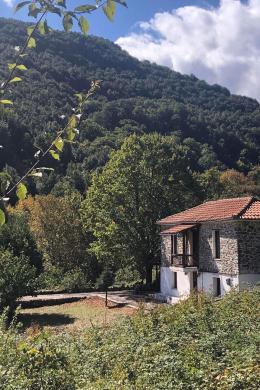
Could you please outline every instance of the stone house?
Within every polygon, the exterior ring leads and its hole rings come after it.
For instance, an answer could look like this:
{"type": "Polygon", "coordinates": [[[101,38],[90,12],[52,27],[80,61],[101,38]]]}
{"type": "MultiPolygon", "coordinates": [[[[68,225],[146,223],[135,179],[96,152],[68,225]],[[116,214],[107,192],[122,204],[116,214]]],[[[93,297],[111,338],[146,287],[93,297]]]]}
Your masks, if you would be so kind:
{"type": "Polygon", "coordinates": [[[174,302],[178,298],[187,296],[195,289],[202,290],[215,296],[220,296],[234,288],[244,289],[248,286],[253,286],[260,282],[260,201],[252,197],[240,197],[242,198],[225,199],[208,202],[160,220],[158,223],[161,227],[161,267],[160,271],[161,293],[169,302],[174,302]]]}

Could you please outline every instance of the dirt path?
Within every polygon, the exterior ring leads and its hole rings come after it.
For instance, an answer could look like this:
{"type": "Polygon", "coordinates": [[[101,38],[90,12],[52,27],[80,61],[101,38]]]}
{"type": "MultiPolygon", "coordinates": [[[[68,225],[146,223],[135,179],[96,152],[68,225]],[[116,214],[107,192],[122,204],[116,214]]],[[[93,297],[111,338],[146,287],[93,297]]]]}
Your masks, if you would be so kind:
{"type": "MultiPolygon", "coordinates": [[[[105,292],[91,292],[87,293],[67,293],[45,294],[39,294],[35,296],[24,296],[17,301],[23,306],[39,306],[45,304],[53,304],[70,302],[77,301],[83,299],[96,297],[100,298],[105,299],[105,292]]],[[[138,295],[131,291],[113,291],[108,293],[108,298],[111,302],[125,306],[137,309],[141,302],[144,303],[146,308],[153,306],[158,303],[153,300],[149,295],[143,294],[138,295]]]]}

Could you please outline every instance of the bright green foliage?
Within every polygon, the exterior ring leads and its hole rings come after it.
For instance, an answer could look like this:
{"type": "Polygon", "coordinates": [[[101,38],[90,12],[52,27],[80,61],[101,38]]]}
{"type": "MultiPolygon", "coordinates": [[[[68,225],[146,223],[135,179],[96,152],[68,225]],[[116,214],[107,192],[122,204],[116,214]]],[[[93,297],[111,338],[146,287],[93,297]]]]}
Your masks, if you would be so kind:
{"type": "Polygon", "coordinates": [[[259,307],[260,291],[256,290],[252,292],[232,293],[216,303],[202,295],[192,297],[188,300],[174,306],[163,307],[146,314],[142,311],[132,318],[109,328],[94,328],[73,337],[62,333],[57,336],[48,336],[44,334],[37,334],[28,338],[12,330],[6,331],[0,330],[0,388],[8,390],[19,389],[24,390],[40,389],[40,380],[44,384],[42,388],[60,390],[113,390],[117,389],[128,390],[244,390],[258,390],[260,386],[259,345],[260,324],[259,307]]]}
{"type": "Polygon", "coordinates": [[[15,301],[17,298],[27,294],[32,294],[34,290],[35,286],[35,278],[36,274],[35,269],[30,263],[28,258],[21,253],[19,256],[15,256],[11,251],[6,249],[0,248],[0,271],[1,269],[0,278],[0,312],[5,308],[9,308],[10,313],[12,313],[14,309],[15,305],[15,301]]]}
{"type": "Polygon", "coordinates": [[[159,227],[155,224],[159,219],[193,204],[196,200],[194,194],[196,186],[188,169],[184,154],[184,150],[175,143],[174,138],[164,137],[155,134],[141,137],[130,136],[123,144],[119,151],[112,153],[111,158],[100,175],[94,175],[92,186],[90,187],[82,206],[82,215],[85,228],[93,233],[95,240],[91,245],[93,252],[102,263],[111,265],[117,269],[124,265],[134,264],[133,268],[137,268],[142,277],[150,277],[152,264],[159,259],[159,227]]]}
{"type": "Polygon", "coordinates": [[[36,334],[26,339],[20,337],[14,327],[11,328],[6,332],[3,324],[1,324],[0,331],[0,388],[7,390],[44,390],[76,390],[72,369],[68,362],[68,358],[61,348],[62,347],[46,334],[36,334]]]}
{"type": "Polygon", "coordinates": [[[142,314],[102,335],[100,331],[87,341],[87,346],[82,347],[81,352],[86,351],[83,358],[81,384],[82,388],[105,389],[113,389],[120,386],[124,389],[142,390],[147,388],[157,390],[179,390],[186,389],[215,390],[220,389],[231,390],[258,390],[260,383],[260,374],[258,362],[258,347],[260,326],[259,315],[259,291],[252,293],[232,294],[226,297],[220,302],[214,303],[204,296],[195,296],[187,301],[171,308],[161,309],[146,315],[142,314]]]}
{"type": "Polygon", "coordinates": [[[27,186],[26,188],[25,184],[21,183],[17,186],[16,194],[19,200],[24,200],[26,198],[27,194],[28,190],[27,192],[27,186]]]}
{"type": "Polygon", "coordinates": [[[5,224],[5,220],[6,220],[4,211],[0,209],[0,227],[4,225],[5,224]]]}
{"type": "Polygon", "coordinates": [[[1,101],[0,99],[0,104],[7,105],[13,105],[13,102],[11,100],[3,99],[1,101]]]}

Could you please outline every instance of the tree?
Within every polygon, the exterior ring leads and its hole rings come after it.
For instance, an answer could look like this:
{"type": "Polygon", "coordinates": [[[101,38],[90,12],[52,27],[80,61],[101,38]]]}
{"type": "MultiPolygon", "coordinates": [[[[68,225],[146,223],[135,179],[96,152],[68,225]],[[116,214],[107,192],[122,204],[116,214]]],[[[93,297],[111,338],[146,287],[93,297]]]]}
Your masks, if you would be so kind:
{"type": "Polygon", "coordinates": [[[19,257],[22,254],[29,259],[30,264],[36,269],[38,274],[42,271],[42,257],[38,249],[34,238],[30,230],[27,217],[25,213],[19,212],[15,212],[15,209],[11,209],[8,216],[8,223],[3,226],[0,230],[0,244],[2,248],[11,250],[14,255],[19,257]]]}
{"type": "Polygon", "coordinates": [[[107,308],[108,304],[108,291],[109,287],[111,287],[115,279],[115,275],[112,269],[107,266],[106,265],[104,269],[101,273],[97,280],[96,285],[99,287],[97,288],[101,288],[105,290],[105,305],[107,308]]]}
{"type": "Polygon", "coordinates": [[[86,283],[95,277],[95,264],[93,258],[86,252],[90,238],[83,230],[79,214],[80,198],[78,194],[66,198],[56,197],[52,195],[31,197],[18,204],[17,209],[21,209],[29,214],[29,224],[39,249],[43,255],[43,263],[46,274],[51,273],[57,276],[60,280],[55,280],[61,287],[63,278],[66,278],[66,287],[69,288],[69,282],[66,276],[70,275],[73,282],[73,288],[76,288],[75,284],[78,282],[74,280],[76,273],[81,278],[83,273],[85,276],[86,283]]]}
{"type": "Polygon", "coordinates": [[[146,278],[147,286],[152,283],[152,268],[154,263],[159,261],[159,231],[156,221],[161,218],[190,206],[196,201],[194,194],[197,185],[187,167],[183,149],[172,137],[164,137],[154,134],[140,137],[133,135],[126,139],[119,151],[113,152],[101,174],[94,174],[93,183],[86,195],[86,199],[82,202],[82,218],[85,229],[93,234],[95,240],[91,245],[91,250],[100,261],[115,270],[132,263],[139,272],[142,278],[146,278]]]}
{"type": "Polygon", "coordinates": [[[36,286],[36,272],[35,268],[31,266],[30,262],[28,258],[22,254],[20,256],[16,256],[9,250],[4,249],[0,247],[0,267],[1,271],[0,276],[0,312],[5,308],[9,308],[9,314],[12,315],[16,305],[16,299],[26,294],[32,294],[36,286]]]}
{"type": "Polygon", "coordinates": [[[223,189],[222,193],[222,197],[233,197],[238,196],[253,195],[255,190],[256,190],[256,186],[252,180],[243,173],[235,170],[233,169],[229,169],[231,170],[227,170],[220,175],[220,184],[222,185],[223,189]]]}

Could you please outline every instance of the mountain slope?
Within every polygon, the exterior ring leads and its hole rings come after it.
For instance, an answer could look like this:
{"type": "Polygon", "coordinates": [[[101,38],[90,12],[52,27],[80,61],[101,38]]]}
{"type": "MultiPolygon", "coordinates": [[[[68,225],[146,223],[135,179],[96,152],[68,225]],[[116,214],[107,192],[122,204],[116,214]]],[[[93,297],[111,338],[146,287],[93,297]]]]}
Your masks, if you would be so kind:
{"type": "MultiPolygon", "coordinates": [[[[12,88],[11,94],[15,104],[15,112],[0,112],[0,130],[1,142],[4,147],[0,155],[0,168],[7,164],[20,172],[30,163],[36,150],[35,145],[43,146],[51,139],[53,131],[63,124],[59,116],[71,112],[74,102],[73,93],[88,89],[91,80],[98,79],[103,80],[101,90],[87,106],[87,117],[82,124],[80,138],[81,144],[66,149],[56,175],[73,177],[78,175],[77,181],[82,188],[90,171],[104,164],[107,160],[109,152],[120,144],[125,136],[134,132],[142,134],[156,131],[162,134],[174,135],[185,144],[190,155],[190,163],[193,170],[202,171],[216,165],[223,169],[232,167],[246,171],[259,163],[260,149],[260,111],[258,102],[246,97],[231,95],[228,90],[217,85],[211,86],[193,76],[185,76],[166,68],[134,59],[111,42],[100,38],[92,37],[85,38],[76,33],[55,32],[47,37],[40,37],[36,49],[31,51],[25,62],[29,70],[25,75],[25,81],[12,88]]],[[[6,62],[12,62],[15,55],[14,47],[22,44],[25,38],[26,23],[0,18],[0,79],[6,75],[6,62]]],[[[40,190],[47,193],[58,177],[53,176],[40,190]]]]}

